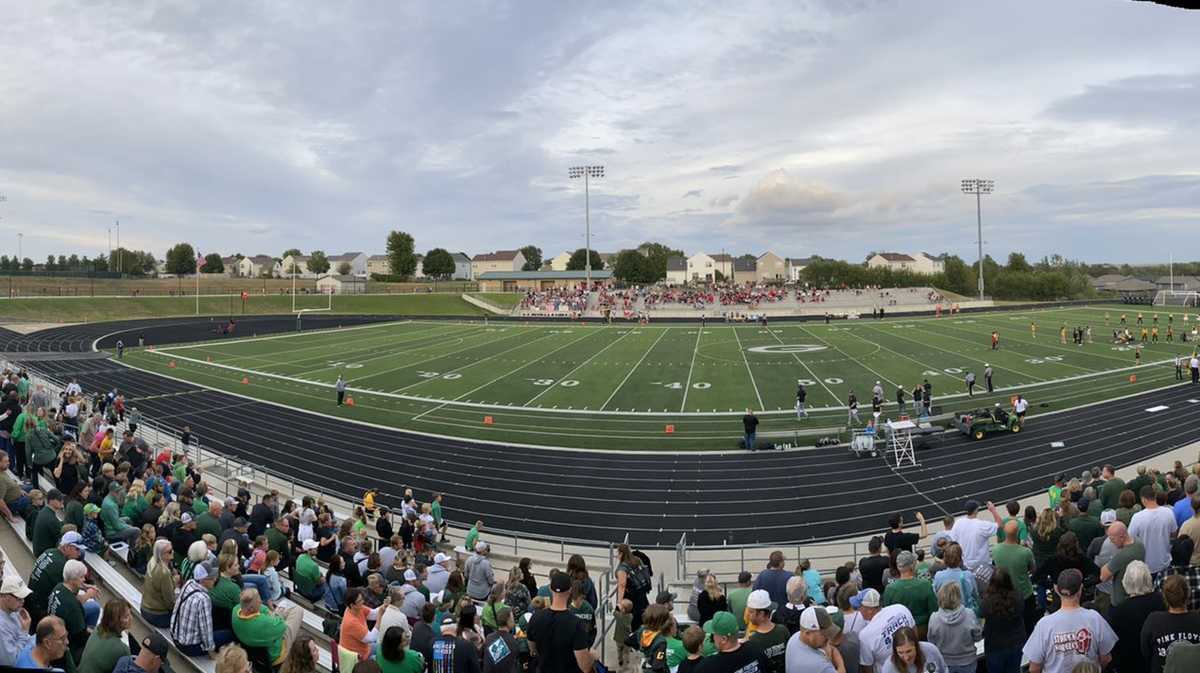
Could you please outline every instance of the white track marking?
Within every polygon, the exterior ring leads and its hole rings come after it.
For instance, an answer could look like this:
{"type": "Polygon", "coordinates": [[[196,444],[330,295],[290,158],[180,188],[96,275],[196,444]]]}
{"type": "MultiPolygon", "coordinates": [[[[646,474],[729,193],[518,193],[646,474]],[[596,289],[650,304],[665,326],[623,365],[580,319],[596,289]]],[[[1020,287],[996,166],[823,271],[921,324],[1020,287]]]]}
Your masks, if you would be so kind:
{"type": "MultiPolygon", "coordinates": [[[[890,386],[899,387],[896,383],[864,363],[861,358],[854,358],[840,348],[829,341],[818,336],[814,333],[801,326],[800,329],[820,341],[842,354],[850,361],[869,371],[879,379],[877,380],[886,381],[890,386]]],[[[867,342],[879,348],[883,347],[873,342],[867,342]]]]}
{"type": "Polygon", "coordinates": [[[688,374],[687,381],[684,387],[684,392],[682,401],[680,407],[680,412],[684,411],[686,404],[688,392],[691,386],[691,380],[694,370],[695,361],[698,353],[698,349],[701,337],[703,333],[704,329],[697,329],[697,339],[693,349],[693,354],[688,374]]]}
{"type": "Polygon", "coordinates": [[[603,411],[617,394],[633,374],[641,365],[648,355],[668,332],[668,330],[662,328],[659,336],[650,346],[628,372],[622,380],[606,400],[601,406],[599,411],[603,411]]]}
{"type": "Polygon", "coordinates": [[[739,337],[737,327],[734,327],[733,330],[736,342],[755,392],[759,410],[764,410],[764,404],[757,386],[750,366],[746,354],[739,337]]]}
{"type": "Polygon", "coordinates": [[[632,330],[626,332],[622,335],[608,344],[565,374],[557,379],[553,385],[547,387],[525,403],[525,405],[531,404],[547,392],[554,389],[565,380],[577,371],[586,365],[599,355],[631,334],[632,330]]]}

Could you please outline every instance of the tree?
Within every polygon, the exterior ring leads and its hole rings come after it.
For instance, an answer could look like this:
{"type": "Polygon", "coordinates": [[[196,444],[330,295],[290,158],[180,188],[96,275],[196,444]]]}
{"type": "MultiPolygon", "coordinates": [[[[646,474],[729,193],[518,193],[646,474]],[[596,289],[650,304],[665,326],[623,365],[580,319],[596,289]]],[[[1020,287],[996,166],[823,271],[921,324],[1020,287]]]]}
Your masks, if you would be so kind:
{"type": "Polygon", "coordinates": [[[316,274],[323,274],[329,271],[330,264],[324,251],[320,250],[313,250],[306,263],[307,270],[316,274]]]}
{"type": "Polygon", "coordinates": [[[587,261],[590,257],[592,271],[604,269],[603,261],[598,252],[594,250],[587,251],[583,248],[578,248],[572,255],[567,264],[567,270],[576,271],[586,270],[587,261]]]}
{"type": "Polygon", "coordinates": [[[1028,263],[1024,254],[1017,252],[1013,252],[1009,255],[1005,270],[1012,272],[1029,272],[1033,270],[1031,265],[1028,263]]]}
{"type": "Polygon", "coordinates": [[[349,275],[352,270],[352,265],[348,262],[344,261],[339,263],[337,270],[340,275],[349,275]]]}
{"type": "Polygon", "coordinates": [[[29,272],[33,271],[34,264],[31,258],[26,257],[22,260],[21,269],[22,271],[29,272]]]}
{"type": "Polygon", "coordinates": [[[48,255],[44,268],[47,271],[52,271],[56,270],[56,266],[55,259],[54,255],[48,255]]]}
{"type": "Polygon", "coordinates": [[[449,278],[454,274],[456,267],[454,260],[450,253],[446,250],[442,248],[435,248],[428,251],[425,256],[423,262],[423,270],[426,276],[441,279],[449,278]]]}
{"type": "Polygon", "coordinates": [[[969,294],[973,285],[970,271],[963,260],[957,256],[947,256],[944,262],[944,270],[942,275],[945,279],[942,289],[959,294],[969,294]]]}
{"type": "Polygon", "coordinates": [[[618,254],[613,267],[613,276],[626,283],[651,283],[657,280],[656,273],[652,266],[653,261],[634,250],[623,250],[618,254]]]}
{"type": "Polygon", "coordinates": [[[644,254],[649,262],[648,268],[653,274],[653,278],[645,282],[656,282],[666,278],[667,259],[673,256],[686,257],[682,250],[674,249],[663,243],[651,242],[645,242],[638,246],[638,251],[644,254]]]}
{"type": "MultiPolygon", "coordinates": [[[[303,253],[298,249],[294,248],[289,249],[284,251],[281,258],[286,258],[290,256],[302,256],[303,253]]],[[[240,253],[239,256],[240,259],[240,253]]]]}
{"type": "Polygon", "coordinates": [[[526,261],[522,268],[525,271],[535,271],[541,268],[543,261],[543,256],[541,248],[531,245],[527,245],[519,249],[526,261]]]}
{"type": "Polygon", "coordinates": [[[191,274],[196,272],[196,255],[193,247],[188,243],[179,243],[167,250],[165,261],[165,267],[166,273],[181,276],[191,274]]]}
{"type": "Polygon", "coordinates": [[[68,268],[72,270],[78,270],[82,268],[86,264],[82,264],[80,259],[77,254],[71,254],[67,259],[66,263],[68,268]]]}
{"type": "Polygon", "coordinates": [[[225,271],[223,261],[221,255],[218,253],[210,253],[205,256],[205,263],[201,270],[203,273],[212,274],[222,273],[225,271]]]}
{"type": "Polygon", "coordinates": [[[389,262],[389,269],[392,275],[407,278],[414,275],[416,268],[416,261],[414,251],[414,240],[411,235],[402,231],[394,230],[388,233],[386,245],[386,252],[389,262]]]}

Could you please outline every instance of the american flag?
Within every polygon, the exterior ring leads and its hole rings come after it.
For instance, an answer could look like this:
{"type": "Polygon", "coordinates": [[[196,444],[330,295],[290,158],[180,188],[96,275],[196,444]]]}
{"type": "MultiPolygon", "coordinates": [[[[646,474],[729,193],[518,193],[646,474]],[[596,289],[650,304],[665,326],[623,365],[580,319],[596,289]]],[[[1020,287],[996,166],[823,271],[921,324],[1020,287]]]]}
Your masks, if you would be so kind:
{"type": "Polygon", "coordinates": [[[197,250],[197,255],[196,262],[198,270],[203,268],[206,262],[205,258],[197,250]]]}

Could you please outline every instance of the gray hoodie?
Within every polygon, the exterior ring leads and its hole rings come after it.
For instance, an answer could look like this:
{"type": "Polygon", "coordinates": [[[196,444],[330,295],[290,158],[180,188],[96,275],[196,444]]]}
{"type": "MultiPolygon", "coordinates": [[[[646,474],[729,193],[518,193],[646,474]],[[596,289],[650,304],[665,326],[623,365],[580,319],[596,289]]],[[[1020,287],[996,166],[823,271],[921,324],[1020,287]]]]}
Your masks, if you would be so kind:
{"type": "Polygon", "coordinates": [[[940,609],[930,617],[928,629],[928,640],[937,647],[942,654],[948,666],[968,666],[974,664],[978,657],[975,643],[982,639],[982,627],[973,612],[960,606],[954,610],[940,609]]]}

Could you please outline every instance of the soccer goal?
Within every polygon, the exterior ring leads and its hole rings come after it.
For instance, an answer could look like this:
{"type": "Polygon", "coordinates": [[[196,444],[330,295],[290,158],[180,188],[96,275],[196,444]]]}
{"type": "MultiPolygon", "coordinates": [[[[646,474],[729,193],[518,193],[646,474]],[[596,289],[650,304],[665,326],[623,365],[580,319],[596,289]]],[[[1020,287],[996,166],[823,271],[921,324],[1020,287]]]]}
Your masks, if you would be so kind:
{"type": "Polygon", "coordinates": [[[1192,291],[1162,290],[1157,292],[1152,305],[1159,306],[1167,306],[1196,307],[1200,306],[1200,292],[1192,291]]]}

